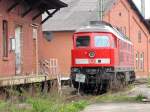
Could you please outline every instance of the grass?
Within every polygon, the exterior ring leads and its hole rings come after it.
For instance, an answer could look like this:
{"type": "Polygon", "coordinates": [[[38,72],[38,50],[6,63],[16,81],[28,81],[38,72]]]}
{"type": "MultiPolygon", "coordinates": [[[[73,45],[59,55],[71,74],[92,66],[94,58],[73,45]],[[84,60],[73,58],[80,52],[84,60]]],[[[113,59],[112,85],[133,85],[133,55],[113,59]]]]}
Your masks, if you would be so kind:
{"type": "Polygon", "coordinates": [[[12,103],[1,101],[0,102],[0,112],[79,112],[84,109],[87,105],[89,105],[88,101],[84,100],[77,101],[68,103],[65,102],[64,98],[57,94],[52,94],[54,95],[41,95],[34,97],[29,97],[23,102],[17,103],[19,102],[18,100],[16,104],[16,102],[11,104],[12,103]],[[18,106],[21,104],[25,104],[25,106],[18,106]]]}
{"type": "Polygon", "coordinates": [[[144,98],[146,97],[141,94],[140,94],[135,97],[135,101],[142,102],[144,100],[142,99],[146,99],[144,98]]]}
{"type": "Polygon", "coordinates": [[[101,96],[96,97],[95,101],[98,103],[104,103],[119,102],[142,102],[142,101],[145,97],[141,94],[134,97],[130,97],[121,93],[117,94],[113,94],[109,93],[101,96]]]}
{"type": "Polygon", "coordinates": [[[79,112],[79,111],[84,109],[89,103],[86,101],[83,100],[78,102],[73,102],[69,104],[67,104],[61,107],[59,111],[57,112],[79,112]]]}
{"type": "Polygon", "coordinates": [[[76,101],[78,102],[65,103],[65,101],[63,101],[63,99],[59,96],[55,97],[49,97],[35,98],[31,98],[27,100],[28,104],[31,104],[33,109],[33,112],[78,112],[83,109],[88,105],[88,102],[84,100],[76,101]]]}
{"type": "Polygon", "coordinates": [[[93,98],[89,100],[81,100],[68,103],[67,104],[61,96],[53,95],[55,96],[48,95],[44,95],[33,97],[28,97],[26,101],[22,102],[28,106],[21,107],[17,105],[19,104],[11,104],[8,102],[0,101],[0,112],[79,112],[84,109],[84,108],[90,104],[95,103],[102,103],[119,102],[117,103],[124,102],[141,102],[144,97],[142,94],[135,96],[137,97],[132,97],[126,96],[121,93],[114,94],[112,93],[107,93],[109,94],[105,94],[100,96],[91,97],[93,98]]]}
{"type": "MultiPolygon", "coordinates": [[[[144,98],[145,97],[141,94],[138,95],[134,97],[130,97],[128,96],[123,93],[133,88],[133,85],[132,85],[130,86],[121,92],[110,92],[106,94],[98,96],[93,96],[89,98],[84,98],[77,100],[75,99],[73,102],[72,100],[68,102],[64,96],[60,96],[58,93],[53,91],[53,93],[45,94],[44,95],[39,92],[33,97],[26,92],[22,92],[21,96],[25,96],[26,99],[23,101],[19,101],[19,98],[17,101],[11,100],[6,102],[4,101],[0,101],[0,112],[79,112],[84,109],[84,108],[90,104],[97,103],[111,103],[116,102],[120,103],[121,102],[142,102],[142,101],[144,98]],[[20,106],[20,104],[25,104],[24,106],[20,106]],[[82,100],[83,99],[85,100],[82,100]]],[[[15,99],[15,94],[18,95],[18,93],[14,92],[12,92],[15,99]]]]}
{"type": "Polygon", "coordinates": [[[7,105],[7,103],[3,101],[0,101],[0,112],[4,110],[4,109],[7,105]]]}
{"type": "Polygon", "coordinates": [[[148,79],[148,86],[150,89],[150,76],[148,79]]]}

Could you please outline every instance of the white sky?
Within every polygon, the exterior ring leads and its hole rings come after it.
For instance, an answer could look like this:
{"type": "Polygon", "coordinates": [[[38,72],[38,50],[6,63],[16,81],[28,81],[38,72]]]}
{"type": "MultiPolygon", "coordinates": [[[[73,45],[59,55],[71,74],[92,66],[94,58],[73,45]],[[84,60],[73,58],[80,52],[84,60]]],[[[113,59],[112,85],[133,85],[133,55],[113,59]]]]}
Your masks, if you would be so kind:
{"type": "MultiPolygon", "coordinates": [[[[150,0],[145,0],[145,18],[147,18],[145,19],[150,18],[150,0]]],[[[133,0],[139,9],[140,9],[141,5],[139,4],[141,4],[141,0],[133,0]]]]}

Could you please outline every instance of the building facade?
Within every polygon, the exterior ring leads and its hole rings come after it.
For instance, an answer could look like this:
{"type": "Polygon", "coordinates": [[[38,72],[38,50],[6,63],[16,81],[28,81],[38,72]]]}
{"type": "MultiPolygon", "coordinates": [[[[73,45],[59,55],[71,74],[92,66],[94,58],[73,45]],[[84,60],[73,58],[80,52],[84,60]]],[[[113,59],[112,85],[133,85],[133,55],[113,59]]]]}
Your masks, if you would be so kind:
{"type": "Polygon", "coordinates": [[[51,34],[51,39],[52,40],[48,41],[45,40],[45,44],[43,52],[43,54],[46,53],[45,57],[49,58],[54,57],[54,58],[58,58],[60,70],[62,74],[62,76],[69,76],[70,74],[71,57],[72,41],[72,36],[74,31],[80,27],[86,24],[90,21],[100,20],[100,15],[99,13],[103,12],[103,21],[109,22],[110,23],[121,31],[128,36],[129,39],[133,42],[134,46],[134,59],[136,75],[140,77],[146,77],[149,75],[150,71],[150,28],[136,7],[132,0],[104,0],[103,6],[103,10],[99,10],[99,0],[90,1],[90,0],[85,1],[83,0],[68,0],[69,7],[61,11],[50,20],[46,22],[43,26],[43,31],[52,33],[51,34]]]}
{"type": "Polygon", "coordinates": [[[149,64],[150,60],[149,55],[150,57],[149,52],[150,52],[148,47],[149,45],[148,41],[150,37],[150,32],[147,25],[144,25],[147,23],[143,22],[142,17],[139,12],[134,9],[134,5],[132,1],[128,0],[119,0],[121,1],[117,1],[113,7],[112,6],[111,10],[106,13],[104,17],[104,20],[110,23],[115,26],[121,31],[128,36],[128,37],[132,42],[134,45],[134,65],[135,67],[136,75],[140,77],[144,77],[148,76],[150,67],[149,64]]]}
{"type": "MultiPolygon", "coordinates": [[[[11,76],[17,74],[26,74],[35,73],[35,68],[36,70],[35,63],[35,53],[34,51],[35,47],[34,45],[35,41],[33,38],[32,29],[33,31],[34,26],[32,26],[33,22],[32,19],[32,15],[31,13],[27,16],[23,18],[22,19],[21,15],[23,8],[18,6],[13,9],[14,10],[8,11],[8,10],[11,6],[13,3],[13,1],[10,2],[10,0],[1,0],[0,5],[0,26],[1,30],[0,35],[1,38],[0,39],[1,44],[0,49],[0,76],[6,77],[7,76],[11,76]],[[16,44],[18,45],[12,45],[11,42],[16,36],[16,44]],[[16,53],[15,50],[10,48],[15,47],[16,49],[16,53]],[[30,47],[30,51],[29,49],[30,47]]],[[[33,23],[40,24],[41,18],[39,18],[33,23]]],[[[38,32],[38,35],[41,35],[41,32],[38,32]]],[[[41,30],[40,27],[37,29],[41,30]]]]}
{"type": "Polygon", "coordinates": [[[38,71],[38,62],[40,58],[39,53],[38,42],[38,38],[42,37],[42,32],[41,23],[42,23],[54,14],[55,13],[49,13],[48,17],[42,21],[42,13],[46,11],[48,12],[49,9],[59,9],[66,6],[67,5],[62,2],[58,0],[55,2],[44,0],[40,1],[30,0],[23,1],[25,0],[0,0],[0,29],[1,27],[0,34],[0,40],[1,44],[0,45],[0,79],[4,78],[8,78],[14,76],[28,76],[37,75],[38,71]]]}

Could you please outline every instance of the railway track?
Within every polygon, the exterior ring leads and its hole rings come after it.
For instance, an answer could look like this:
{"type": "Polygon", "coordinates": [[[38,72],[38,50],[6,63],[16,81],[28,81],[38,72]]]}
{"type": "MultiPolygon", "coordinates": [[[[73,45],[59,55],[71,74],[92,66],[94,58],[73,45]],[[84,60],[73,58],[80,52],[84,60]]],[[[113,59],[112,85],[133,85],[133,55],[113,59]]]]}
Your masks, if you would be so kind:
{"type": "MultiPolygon", "coordinates": [[[[82,100],[87,99],[85,100],[90,99],[91,99],[98,95],[102,95],[106,93],[106,92],[102,94],[96,94],[92,92],[88,91],[88,93],[83,93],[85,92],[80,91],[80,95],[79,95],[77,90],[73,89],[73,94],[71,94],[66,97],[66,101],[68,102],[73,101],[78,101],[84,99],[82,100]]],[[[137,84],[137,86],[140,85],[144,85],[148,83],[148,79],[136,79],[134,83],[132,84],[136,86],[137,84]]],[[[144,98],[143,102],[149,102],[149,99],[148,101],[145,99],[144,98]]],[[[122,90],[117,90],[120,91],[122,90]]],[[[69,89],[68,87],[67,89],[69,89]]],[[[114,92],[116,92],[115,90],[114,92]]]]}
{"type": "MultiPolygon", "coordinates": [[[[67,97],[64,99],[69,102],[70,101],[76,101],[84,99],[82,100],[87,99],[89,99],[98,95],[102,95],[106,93],[106,92],[102,94],[98,94],[88,91],[88,93],[83,93],[85,92],[80,91],[80,95],[79,95],[77,90],[73,89],[70,90],[69,88],[65,88],[68,90],[66,91],[73,92],[73,94],[69,94],[65,96],[67,97]]],[[[134,80],[136,81],[132,84],[137,85],[142,85],[148,83],[148,80],[146,79],[136,79],[138,80],[134,80]]]]}

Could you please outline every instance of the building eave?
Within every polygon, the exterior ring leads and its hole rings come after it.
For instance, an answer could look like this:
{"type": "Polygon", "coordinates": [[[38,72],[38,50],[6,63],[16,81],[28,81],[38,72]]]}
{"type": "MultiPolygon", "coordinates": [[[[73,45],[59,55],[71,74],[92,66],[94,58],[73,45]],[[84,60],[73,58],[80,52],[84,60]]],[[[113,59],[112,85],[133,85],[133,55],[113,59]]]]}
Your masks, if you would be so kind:
{"type": "Polygon", "coordinates": [[[38,10],[38,13],[33,16],[32,20],[34,20],[38,17],[40,16],[45,12],[49,15],[40,23],[42,24],[46,21],[51,17],[58,11],[62,8],[65,7],[69,6],[63,2],[62,2],[59,0],[12,0],[15,2],[6,10],[9,12],[20,4],[26,4],[27,8],[28,7],[21,15],[23,17],[24,17],[32,11],[34,10],[38,10]],[[53,11],[51,12],[48,11],[50,10],[53,9],[53,11]]]}
{"type": "Polygon", "coordinates": [[[134,3],[133,0],[128,0],[128,4],[129,3],[131,7],[135,12],[139,18],[140,20],[144,25],[150,34],[150,26],[140,12],[134,3]]]}

